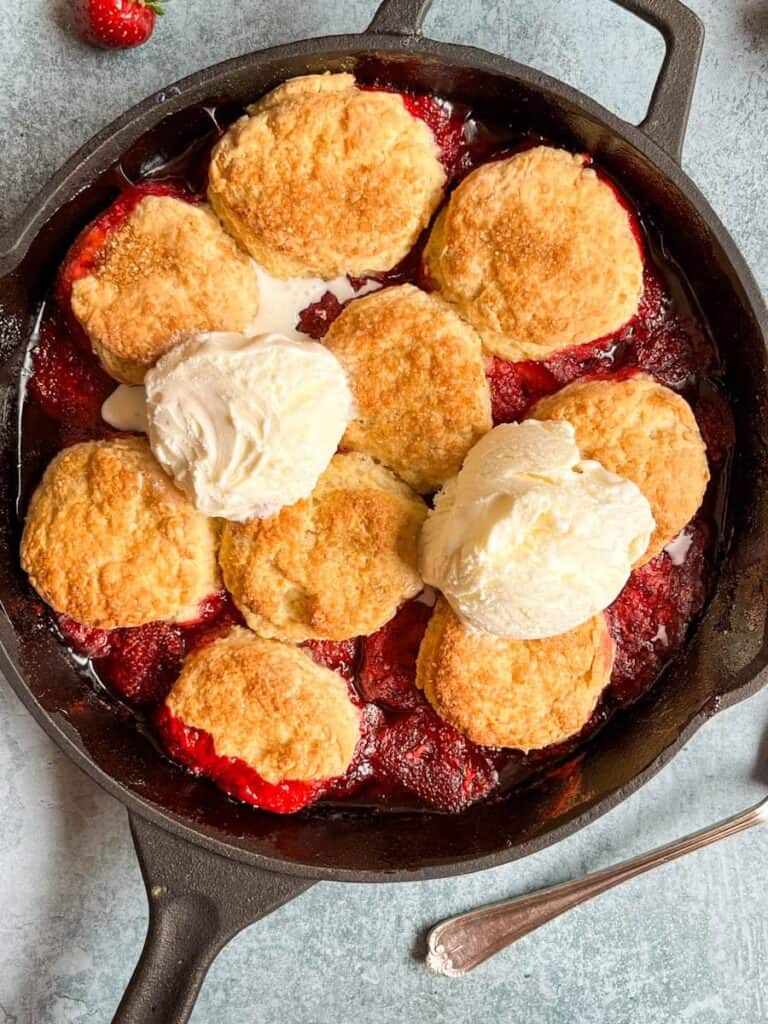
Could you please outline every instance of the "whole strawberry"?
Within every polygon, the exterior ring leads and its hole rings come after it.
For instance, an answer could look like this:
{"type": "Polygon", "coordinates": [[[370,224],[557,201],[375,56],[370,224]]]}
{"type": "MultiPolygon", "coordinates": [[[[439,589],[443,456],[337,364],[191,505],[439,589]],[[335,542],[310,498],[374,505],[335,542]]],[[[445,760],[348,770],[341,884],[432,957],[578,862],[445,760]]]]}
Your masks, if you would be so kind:
{"type": "Polygon", "coordinates": [[[73,0],[73,14],[74,26],[79,36],[90,44],[106,48],[131,48],[145,43],[153,32],[156,16],[164,13],[161,0],[73,0]]]}

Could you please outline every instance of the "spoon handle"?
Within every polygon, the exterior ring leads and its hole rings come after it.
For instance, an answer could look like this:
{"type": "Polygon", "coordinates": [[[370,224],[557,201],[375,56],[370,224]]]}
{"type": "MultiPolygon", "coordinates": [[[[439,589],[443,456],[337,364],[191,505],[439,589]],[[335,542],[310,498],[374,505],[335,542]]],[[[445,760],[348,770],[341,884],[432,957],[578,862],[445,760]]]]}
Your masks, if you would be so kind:
{"type": "Polygon", "coordinates": [[[747,810],[671,843],[581,878],[471,911],[446,920],[435,926],[428,935],[427,967],[434,972],[454,977],[464,975],[495,954],[552,919],[611,888],[651,869],[757,825],[768,821],[766,802],[762,802],[747,810]]]}

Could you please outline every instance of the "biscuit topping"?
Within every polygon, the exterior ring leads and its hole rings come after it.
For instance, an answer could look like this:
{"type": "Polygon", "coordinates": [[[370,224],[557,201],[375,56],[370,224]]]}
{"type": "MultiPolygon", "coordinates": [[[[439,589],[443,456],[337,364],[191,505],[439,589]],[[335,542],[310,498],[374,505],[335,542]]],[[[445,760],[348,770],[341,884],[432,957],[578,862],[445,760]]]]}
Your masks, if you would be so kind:
{"type": "Polygon", "coordinates": [[[350,303],[323,340],[348,372],[357,410],[342,441],[345,448],[365,452],[391,468],[418,492],[430,493],[458,471],[468,450],[491,426],[490,402],[479,336],[444,301],[411,285],[400,285],[350,303]]]}
{"type": "Polygon", "coordinates": [[[615,650],[604,614],[597,615],[573,630],[550,638],[522,641],[499,637],[469,629],[460,622],[445,600],[440,599],[429,625],[418,658],[417,682],[438,714],[475,743],[527,751],[563,741],[578,732],[588,721],[611,675],[615,650]]]}
{"type": "Polygon", "coordinates": [[[277,277],[312,276],[331,278],[344,273],[360,275],[387,270],[407,255],[442,198],[446,175],[433,134],[423,121],[411,115],[399,95],[358,89],[351,74],[308,75],[288,81],[249,108],[249,115],[235,123],[215,146],[210,164],[208,197],[222,224],[259,263],[277,277]]]}
{"type": "Polygon", "coordinates": [[[325,780],[342,774],[351,761],[360,735],[360,712],[350,699],[345,682],[335,673],[315,663],[308,654],[291,645],[257,637],[247,629],[235,628],[228,634],[187,657],[179,677],[167,699],[167,707],[188,726],[206,731],[212,736],[218,755],[239,758],[254,768],[267,783],[275,784],[288,780],[302,781],[325,780]]]}
{"type": "Polygon", "coordinates": [[[421,568],[425,581],[441,589],[460,619],[470,627],[516,640],[544,639],[571,630],[607,607],[614,600],[629,577],[633,563],[643,554],[655,525],[650,506],[635,484],[605,469],[596,461],[582,461],[570,423],[529,422],[499,425],[475,445],[459,474],[444,486],[422,532],[421,568]]]}
{"type": "Polygon", "coordinates": [[[75,316],[85,330],[102,364],[113,377],[128,384],[140,384],[147,369],[186,332],[194,330],[243,330],[258,310],[258,285],[249,259],[223,231],[208,208],[165,195],[147,195],[131,210],[129,217],[107,235],[99,263],[72,284],[71,305],[75,316]]]}
{"type": "Polygon", "coordinates": [[[488,351],[507,359],[542,359],[560,350],[594,340],[619,329],[636,314],[642,291],[643,259],[631,218],[613,187],[578,155],[545,146],[537,146],[475,169],[456,189],[434,225],[425,252],[426,266],[440,290],[478,330],[488,351]]]}
{"type": "Polygon", "coordinates": [[[361,453],[336,454],[308,498],[267,519],[254,519],[242,524],[226,523],[219,558],[226,584],[250,627],[261,635],[289,640],[326,639],[341,640],[375,631],[392,617],[400,604],[423,589],[417,569],[418,535],[427,510],[423,502],[389,471],[361,453]]]}
{"type": "Polygon", "coordinates": [[[80,443],[64,449],[49,465],[30,502],[21,547],[21,563],[38,593],[55,609],[83,625],[104,629],[131,627],[161,620],[182,622],[197,616],[199,603],[220,588],[215,554],[218,543],[218,525],[200,514],[164,474],[143,438],[125,437],[107,441],[80,443]]]}

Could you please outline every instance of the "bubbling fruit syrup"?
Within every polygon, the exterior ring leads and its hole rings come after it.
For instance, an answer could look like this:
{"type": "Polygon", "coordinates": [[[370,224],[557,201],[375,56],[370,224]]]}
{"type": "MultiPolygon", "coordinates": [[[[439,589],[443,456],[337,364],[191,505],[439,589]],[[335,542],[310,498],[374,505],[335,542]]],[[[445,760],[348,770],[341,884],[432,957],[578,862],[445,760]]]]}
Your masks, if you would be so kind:
{"type": "MultiPolygon", "coordinates": [[[[194,622],[178,624],[160,622],[129,629],[93,630],[60,615],[54,617],[62,639],[88,665],[90,678],[102,685],[105,698],[121,700],[134,709],[138,724],[149,721],[173,758],[195,774],[209,776],[231,797],[280,813],[292,813],[317,800],[354,806],[382,805],[458,812],[480,798],[503,793],[535,771],[554,771],[615,712],[645,694],[681,646],[706,601],[720,536],[716,510],[723,507],[733,429],[729,409],[720,389],[717,353],[681,272],[665,253],[663,244],[601,168],[596,169],[626,207],[646,257],[644,292],[637,315],[616,333],[536,362],[512,363],[490,355],[486,364],[495,424],[522,419],[537,400],[584,376],[617,379],[642,371],[685,396],[695,412],[708,448],[712,480],[702,509],[673,545],[636,571],[606,614],[617,649],[612,679],[589,722],[578,735],[556,746],[528,753],[477,746],[437,716],[416,686],[416,658],[432,610],[420,598],[404,604],[390,622],[368,637],[339,642],[309,641],[302,645],[309,655],[347,680],[352,698],[361,710],[361,738],[348,772],[336,779],[271,785],[240,759],[218,756],[211,736],[176,719],[163,702],[187,654],[244,622],[225,590],[204,601],[194,622]]],[[[47,304],[31,348],[20,434],[21,508],[25,506],[47,463],[63,446],[81,440],[116,436],[100,417],[101,404],[116,384],[100,367],[68,306],[73,282],[97,266],[110,232],[122,223],[145,193],[173,195],[195,203],[203,197],[205,159],[214,140],[243,111],[231,108],[200,108],[201,135],[178,154],[159,162],[153,158],[131,175],[120,165],[124,185],[116,201],[78,237],[59,271],[54,299],[47,304]]],[[[475,167],[545,141],[538,137],[479,122],[468,109],[432,96],[402,94],[407,109],[431,127],[452,187],[475,167]]],[[[344,307],[330,292],[302,312],[298,327],[309,336],[320,340],[344,307]]],[[[428,231],[399,265],[374,278],[384,286],[408,282],[430,289],[421,261],[428,231]]],[[[373,79],[364,88],[392,88],[373,79]]],[[[357,291],[368,279],[349,279],[357,291]]]]}

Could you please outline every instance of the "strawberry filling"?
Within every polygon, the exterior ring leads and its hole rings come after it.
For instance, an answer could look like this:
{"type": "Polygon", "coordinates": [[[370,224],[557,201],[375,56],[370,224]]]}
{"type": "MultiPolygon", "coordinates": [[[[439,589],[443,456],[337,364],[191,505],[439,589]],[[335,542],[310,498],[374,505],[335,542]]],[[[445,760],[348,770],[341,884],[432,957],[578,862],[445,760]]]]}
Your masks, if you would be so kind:
{"type": "Polygon", "coordinates": [[[674,555],[665,550],[649,562],[635,570],[619,596],[607,613],[612,633],[616,641],[616,654],[610,687],[610,696],[615,704],[624,705],[632,702],[644,693],[655,680],[671,655],[682,646],[689,622],[701,611],[706,598],[708,570],[707,552],[711,542],[710,530],[702,520],[696,519],[681,533],[681,539],[668,547],[674,555]]]}
{"type": "Polygon", "coordinates": [[[358,682],[359,690],[365,700],[374,702],[388,709],[398,711],[408,711],[424,705],[425,699],[415,685],[416,665],[419,648],[433,610],[425,604],[413,599],[402,606],[393,619],[374,633],[364,639],[362,662],[358,682]]]}
{"type": "Polygon", "coordinates": [[[324,789],[324,782],[288,781],[275,784],[267,782],[247,762],[235,757],[227,757],[217,754],[212,736],[208,732],[190,727],[174,716],[167,705],[162,705],[155,713],[154,724],[169,754],[196,775],[204,775],[212,780],[225,792],[237,799],[269,811],[282,814],[294,813],[316,800],[324,789]]]}
{"type": "Polygon", "coordinates": [[[207,732],[187,725],[173,714],[165,703],[154,712],[154,724],[169,754],[195,774],[208,777],[227,793],[237,799],[274,813],[285,814],[294,813],[323,796],[339,799],[350,796],[372,776],[371,757],[376,731],[380,724],[380,712],[373,706],[363,706],[355,694],[351,693],[355,702],[361,709],[361,734],[351,763],[343,774],[334,778],[322,780],[288,780],[278,783],[270,783],[245,761],[236,757],[225,757],[216,752],[213,737],[207,732]]]}
{"type": "Polygon", "coordinates": [[[317,663],[339,674],[350,683],[354,681],[359,652],[359,642],[355,638],[342,641],[320,640],[308,640],[301,645],[317,663]]]}
{"type": "Polygon", "coordinates": [[[323,338],[332,324],[336,320],[343,310],[344,306],[331,291],[326,291],[317,302],[312,303],[299,314],[298,330],[316,340],[323,338]]]}
{"type": "Polygon", "coordinates": [[[32,359],[32,374],[29,384],[29,394],[51,419],[65,423],[73,428],[91,428],[101,423],[101,405],[114,389],[115,383],[92,356],[79,345],[67,329],[60,314],[55,313],[41,324],[39,337],[32,359]]]}
{"type": "Polygon", "coordinates": [[[716,466],[723,463],[732,449],[735,442],[735,425],[731,411],[721,394],[714,391],[699,399],[694,406],[694,410],[700,431],[705,442],[710,463],[716,466]]]}
{"type": "Polygon", "coordinates": [[[96,672],[108,688],[118,696],[135,704],[150,704],[164,700],[180,670],[184,657],[193,650],[226,634],[235,625],[243,624],[242,617],[225,591],[203,600],[198,618],[186,623],[153,622],[140,626],[108,630],[85,627],[65,615],[56,615],[57,623],[62,636],[74,651],[91,659],[96,672]]]}
{"type": "Polygon", "coordinates": [[[456,107],[446,101],[433,96],[421,94],[401,94],[406,108],[413,116],[425,122],[431,130],[440,151],[440,157],[450,180],[456,177],[466,168],[469,146],[467,134],[467,115],[459,112],[456,107]]]}
{"type": "Polygon", "coordinates": [[[376,749],[373,756],[373,767],[377,777],[412,794],[429,806],[448,812],[457,812],[489,794],[498,783],[498,775],[491,754],[473,743],[440,718],[426,705],[383,725],[378,734],[376,749]]]}

